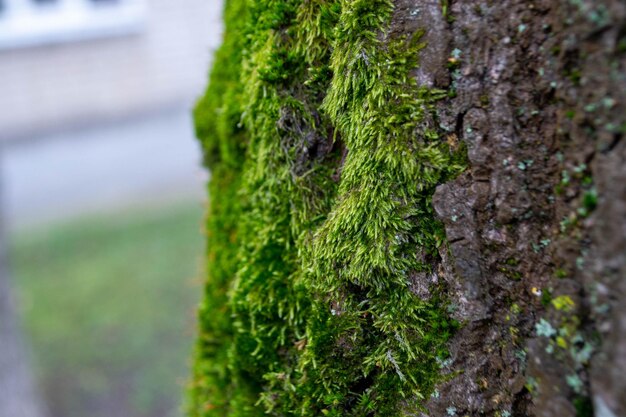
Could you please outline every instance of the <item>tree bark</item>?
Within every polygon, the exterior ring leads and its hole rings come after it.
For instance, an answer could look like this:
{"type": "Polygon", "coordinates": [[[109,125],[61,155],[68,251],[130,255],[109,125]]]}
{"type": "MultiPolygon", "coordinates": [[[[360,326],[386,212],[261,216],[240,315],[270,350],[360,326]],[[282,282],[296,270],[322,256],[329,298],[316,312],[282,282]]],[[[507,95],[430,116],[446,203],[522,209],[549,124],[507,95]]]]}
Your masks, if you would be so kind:
{"type": "MultiPolygon", "coordinates": [[[[428,42],[446,53],[426,58],[433,67],[443,67],[447,58],[458,56],[458,66],[451,75],[458,92],[457,98],[439,105],[438,116],[453,137],[467,143],[470,168],[459,179],[438,187],[433,204],[445,226],[451,250],[445,263],[446,279],[456,291],[457,317],[468,324],[453,338],[453,368],[464,372],[441,390],[441,402],[433,401],[429,407],[433,415],[442,415],[449,402],[470,415],[495,412],[508,402],[514,415],[561,416],[593,415],[591,401],[598,417],[626,415],[625,385],[626,361],[626,309],[623,303],[626,287],[626,146],[623,140],[626,124],[626,4],[622,1],[558,1],[449,1],[452,20],[445,25],[436,1],[425,7],[428,42]],[[544,319],[557,333],[537,327],[544,319]]],[[[421,75],[435,84],[437,72],[423,65],[421,75]]]]}
{"type": "Polygon", "coordinates": [[[253,415],[464,416],[618,417],[626,414],[626,252],[626,2],[619,0],[476,0],[395,0],[387,22],[387,1],[309,1],[270,2],[245,25],[248,2],[229,2],[240,19],[227,18],[225,45],[217,59],[209,90],[197,109],[196,120],[209,165],[214,169],[211,198],[229,197],[209,212],[209,280],[202,312],[191,415],[224,416],[246,409],[253,415]],[[303,287],[306,295],[293,304],[294,324],[280,313],[290,308],[289,297],[303,287]],[[419,64],[404,66],[419,39],[419,64]],[[466,169],[458,176],[456,157],[467,150],[466,169]],[[429,317],[422,317],[403,303],[408,299],[429,317]],[[379,7],[382,25],[376,28],[374,6],[379,7]],[[450,338],[444,336],[452,326],[450,318],[459,326],[450,338]],[[308,18],[320,24],[310,35],[308,18]],[[405,82],[404,92],[396,90],[398,79],[405,82]],[[303,197],[294,190],[313,190],[303,197]],[[233,41],[236,34],[250,41],[233,41]],[[230,311],[234,324],[223,318],[230,311]]]}

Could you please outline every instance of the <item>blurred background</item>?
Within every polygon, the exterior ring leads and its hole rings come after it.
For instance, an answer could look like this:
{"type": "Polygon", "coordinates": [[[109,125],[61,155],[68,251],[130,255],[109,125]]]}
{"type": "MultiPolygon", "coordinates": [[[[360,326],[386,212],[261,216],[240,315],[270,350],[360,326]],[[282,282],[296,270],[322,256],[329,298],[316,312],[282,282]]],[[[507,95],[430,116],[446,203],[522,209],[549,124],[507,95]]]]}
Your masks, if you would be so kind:
{"type": "Polygon", "coordinates": [[[0,0],[0,291],[0,417],[179,417],[195,326],[195,307],[202,292],[202,216],[207,175],[200,165],[200,150],[193,136],[191,108],[205,86],[212,53],[221,39],[221,0],[0,0]]]}

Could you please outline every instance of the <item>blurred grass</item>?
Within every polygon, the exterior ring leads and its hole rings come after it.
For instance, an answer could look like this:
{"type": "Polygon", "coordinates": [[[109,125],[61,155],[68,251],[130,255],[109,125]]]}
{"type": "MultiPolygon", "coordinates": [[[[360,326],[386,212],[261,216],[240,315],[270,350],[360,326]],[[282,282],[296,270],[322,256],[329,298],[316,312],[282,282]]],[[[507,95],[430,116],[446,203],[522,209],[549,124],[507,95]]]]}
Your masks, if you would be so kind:
{"type": "Polygon", "coordinates": [[[182,383],[187,377],[187,363],[193,339],[195,306],[201,294],[201,287],[193,281],[199,276],[203,247],[201,228],[202,208],[194,206],[144,213],[129,213],[110,218],[85,219],[41,230],[36,230],[14,237],[11,252],[11,258],[21,313],[33,353],[36,371],[53,417],[166,417],[178,415],[182,396],[182,383]]]}

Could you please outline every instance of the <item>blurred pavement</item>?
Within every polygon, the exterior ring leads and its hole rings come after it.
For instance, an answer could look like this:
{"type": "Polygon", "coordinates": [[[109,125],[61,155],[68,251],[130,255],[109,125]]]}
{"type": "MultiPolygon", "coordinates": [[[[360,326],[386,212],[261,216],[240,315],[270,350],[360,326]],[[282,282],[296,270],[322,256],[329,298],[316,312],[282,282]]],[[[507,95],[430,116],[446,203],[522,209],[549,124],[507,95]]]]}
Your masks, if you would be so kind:
{"type": "Polygon", "coordinates": [[[133,205],[153,205],[171,204],[181,200],[202,201],[207,174],[201,167],[200,147],[194,138],[190,109],[181,108],[145,116],[139,119],[86,129],[16,142],[4,147],[0,163],[5,204],[5,220],[10,230],[39,225],[58,220],[64,220],[83,214],[97,214],[120,210],[133,205]]]}

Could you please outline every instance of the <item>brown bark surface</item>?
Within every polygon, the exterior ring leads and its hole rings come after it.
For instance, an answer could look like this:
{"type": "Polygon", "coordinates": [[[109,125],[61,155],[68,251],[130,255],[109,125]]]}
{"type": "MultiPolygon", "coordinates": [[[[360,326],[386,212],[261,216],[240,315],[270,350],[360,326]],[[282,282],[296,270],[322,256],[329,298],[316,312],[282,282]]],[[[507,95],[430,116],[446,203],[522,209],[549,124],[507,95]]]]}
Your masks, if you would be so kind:
{"type": "Polygon", "coordinates": [[[455,317],[465,325],[452,339],[452,360],[447,369],[452,377],[427,404],[431,416],[588,416],[614,417],[626,415],[626,221],[626,143],[622,140],[626,124],[626,1],[478,0],[474,1],[398,0],[392,31],[412,31],[425,27],[427,44],[416,75],[421,83],[440,88],[455,88],[457,97],[440,103],[436,114],[451,144],[466,143],[470,167],[461,177],[438,188],[433,203],[439,218],[445,223],[449,244],[439,271],[451,288],[455,317]],[[557,334],[543,337],[536,326],[543,318],[557,334]],[[558,308],[554,300],[567,295],[574,306],[558,308]]]}

